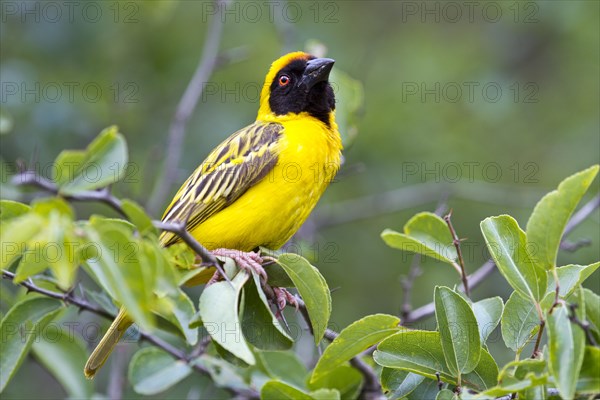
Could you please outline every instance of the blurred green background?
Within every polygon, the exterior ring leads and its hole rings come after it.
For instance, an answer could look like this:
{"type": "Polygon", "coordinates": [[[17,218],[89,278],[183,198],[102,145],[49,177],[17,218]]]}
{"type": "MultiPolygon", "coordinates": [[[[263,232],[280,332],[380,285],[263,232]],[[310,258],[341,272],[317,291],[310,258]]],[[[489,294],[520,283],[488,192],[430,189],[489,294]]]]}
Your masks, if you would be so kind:
{"type": "MultiPolygon", "coordinates": [[[[440,203],[453,210],[454,225],[464,244],[467,269],[472,272],[488,258],[478,224],[486,216],[511,213],[523,227],[536,201],[565,177],[600,161],[600,3],[594,1],[482,2],[313,1],[291,2],[236,2],[216,11],[211,2],[193,1],[20,2],[3,1],[0,28],[1,116],[2,198],[28,200],[6,182],[20,159],[36,161],[42,173],[63,148],[84,148],[102,128],[116,123],[128,140],[131,164],[127,180],[116,186],[115,193],[147,203],[163,165],[170,124],[177,105],[197,65],[210,20],[224,23],[220,50],[227,60],[217,67],[188,124],[178,175],[169,197],[216,144],[236,130],[254,120],[258,105],[258,89],[270,63],[286,51],[302,49],[316,41],[324,45],[337,68],[363,84],[363,104],[353,118],[357,135],[348,142],[342,170],[293,244],[317,265],[334,291],[332,326],[338,330],[364,315],[378,312],[399,314],[402,300],[401,279],[407,272],[413,257],[386,247],[379,236],[384,227],[399,230],[416,211],[433,211],[440,203]]],[[[6,390],[6,398],[61,397],[62,389],[40,367],[28,362],[6,390]],[[38,376],[44,386],[26,384],[38,376]]],[[[426,259],[412,295],[415,307],[431,301],[435,284],[455,285],[458,280],[452,267],[426,259]]],[[[573,253],[560,252],[559,263],[587,264],[599,260],[600,218],[598,210],[569,236],[570,240],[590,239],[592,244],[573,253]]],[[[476,299],[500,294],[505,300],[511,291],[497,272],[473,293],[476,299]]],[[[500,334],[491,337],[491,349],[501,363],[507,361],[500,334]]],[[[92,212],[111,213],[105,207],[81,205],[77,207],[83,219],[92,212]]],[[[598,272],[586,283],[598,293],[600,286],[598,272]]],[[[599,192],[597,179],[586,199],[599,192]]],[[[418,326],[435,328],[432,319],[418,326]]],[[[154,214],[159,218],[166,201],[154,214]]]]}

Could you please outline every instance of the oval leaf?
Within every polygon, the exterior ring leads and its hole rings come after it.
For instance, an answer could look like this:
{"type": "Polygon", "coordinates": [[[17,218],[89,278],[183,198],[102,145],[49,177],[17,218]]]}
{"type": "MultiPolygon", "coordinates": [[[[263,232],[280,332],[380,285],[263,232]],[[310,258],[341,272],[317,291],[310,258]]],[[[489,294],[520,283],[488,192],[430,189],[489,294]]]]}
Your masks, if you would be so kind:
{"type": "Polygon", "coordinates": [[[290,348],[293,344],[293,340],[286,332],[271,310],[266,296],[261,288],[260,279],[256,273],[252,273],[252,278],[244,288],[244,305],[242,315],[242,330],[248,342],[260,349],[265,350],[285,350],[290,348]]]}
{"type": "Polygon", "coordinates": [[[287,253],[279,256],[277,262],[285,271],[293,282],[304,302],[310,318],[315,341],[318,344],[323,337],[328,323],[331,312],[331,298],[329,289],[325,280],[318,270],[302,257],[296,254],[287,253]]]}
{"type": "Polygon", "coordinates": [[[512,287],[521,295],[539,302],[545,296],[547,280],[546,271],[536,266],[530,255],[530,250],[527,246],[526,236],[514,218],[508,215],[487,218],[481,222],[481,229],[488,248],[497,266],[512,287]]]}
{"type": "MultiPolygon", "coordinates": [[[[440,372],[440,380],[456,386],[457,380],[447,367],[440,339],[440,334],[437,332],[414,330],[401,332],[384,339],[379,345],[373,356],[375,361],[381,366],[409,371],[422,375],[433,380],[437,379],[436,372],[440,372]]],[[[485,349],[481,349],[479,362],[475,370],[462,376],[462,384],[469,387],[480,391],[495,386],[497,382],[498,368],[493,358],[485,349]]]]}
{"type": "MultiPolygon", "coordinates": [[[[556,272],[559,280],[559,295],[563,298],[569,297],[579,285],[583,283],[588,277],[600,267],[600,262],[598,262],[586,266],[576,265],[569,265],[556,268],[556,272]]],[[[549,279],[548,292],[555,292],[556,286],[553,277],[549,279]]]]}
{"type": "Polygon", "coordinates": [[[86,149],[83,161],[79,155],[80,163],[73,173],[71,179],[60,186],[60,193],[67,195],[74,195],[81,191],[97,189],[104,187],[119,180],[123,175],[125,171],[127,162],[127,145],[125,139],[118,131],[117,126],[112,126],[103,130],[86,149]]]}
{"type": "Polygon", "coordinates": [[[0,332],[2,340],[2,350],[0,353],[0,392],[2,392],[10,379],[21,364],[28,352],[34,340],[45,324],[55,317],[58,312],[63,308],[63,303],[56,299],[41,297],[28,297],[18,303],[9,310],[0,323],[0,332]]]}
{"type": "Polygon", "coordinates": [[[585,347],[585,338],[583,330],[579,327],[571,323],[569,319],[568,308],[564,305],[560,305],[553,310],[553,313],[548,316],[548,349],[549,355],[548,366],[561,396],[566,399],[570,399],[574,398],[577,383],[580,370],[583,362],[585,347]]]}
{"type": "Polygon", "coordinates": [[[140,350],[134,355],[129,365],[128,377],[135,391],[140,394],[147,395],[151,395],[159,393],[166,390],[179,382],[188,376],[192,371],[191,367],[183,361],[174,359],[170,355],[159,349],[154,347],[148,347],[140,350]]]}
{"type": "Polygon", "coordinates": [[[388,394],[388,398],[398,399],[405,397],[415,390],[426,377],[414,373],[402,370],[384,367],[382,369],[380,381],[383,389],[388,394]]]}
{"type": "Polygon", "coordinates": [[[311,379],[311,383],[317,380],[341,364],[348,361],[369,347],[379,342],[389,336],[398,332],[399,328],[400,319],[394,316],[383,314],[375,314],[363,318],[353,323],[340,332],[333,342],[326,348],[314,369],[311,379]]]}
{"type": "Polygon", "coordinates": [[[532,302],[525,299],[514,291],[506,302],[502,316],[501,330],[503,339],[507,347],[520,354],[522,349],[539,329],[539,317],[535,306],[532,302]]]}
{"type": "Polygon", "coordinates": [[[205,288],[200,297],[199,308],[199,312],[205,328],[211,337],[220,345],[225,349],[248,364],[255,365],[255,358],[246,341],[242,333],[239,315],[239,301],[242,288],[249,278],[248,273],[241,271],[231,280],[232,285],[228,282],[224,281],[215,283],[205,288]]]}
{"type": "Polygon", "coordinates": [[[478,364],[481,352],[481,345],[477,321],[471,307],[463,297],[446,287],[439,286],[435,288],[434,295],[435,311],[438,329],[440,333],[442,347],[448,368],[453,375],[459,377],[465,373],[471,372],[478,364]]]}
{"type": "Polygon", "coordinates": [[[416,253],[431,257],[440,261],[452,264],[456,263],[457,255],[453,240],[447,225],[442,218],[433,213],[427,212],[423,212],[417,214],[410,219],[404,227],[404,233],[399,233],[389,229],[384,230],[381,235],[382,238],[388,246],[402,250],[416,253]]]}
{"type": "Polygon", "coordinates": [[[477,320],[480,336],[481,345],[485,344],[488,337],[496,327],[500,321],[503,313],[504,303],[500,297],[497,296],[492,298],[488,298],[472,304],[472,306],[474,315],[477,320]]]}
{"type": "Polygon", "coordinates": [[[292,386],[286,384],[282,382],[273,380],[267,382],[262,388],[260,397],[264,400],[284,400],[288,399],[293,400],[312,400],[313,398],[304,392],[292,386]]]}
{"type": "Polygon", "coordinates": [[[34,342],[32,349],[35,356],[41,363],[60,383],[71,398],[90,398],[93,393],[93,386],[92,381],[88,380],[81,372],[89,355],[85,344],[78,335],[73,335],[73,331],[57,328],[52,331],[45,329],[41,339],[34,342]]]}
{"type": "Polygon", "coordinates": [[[547,194],[539,201],[530,217],[526,227],[527,235],[527,241],[535,245],[535,255],[534,260],[539,267],[549,269],[556,266],[556,258],[563,232],[570,217],[579,202],[589,187],[598,172],[600,166],[596,165],[585,170],[572,175],[561,182],[556,190],[547,194]]]}

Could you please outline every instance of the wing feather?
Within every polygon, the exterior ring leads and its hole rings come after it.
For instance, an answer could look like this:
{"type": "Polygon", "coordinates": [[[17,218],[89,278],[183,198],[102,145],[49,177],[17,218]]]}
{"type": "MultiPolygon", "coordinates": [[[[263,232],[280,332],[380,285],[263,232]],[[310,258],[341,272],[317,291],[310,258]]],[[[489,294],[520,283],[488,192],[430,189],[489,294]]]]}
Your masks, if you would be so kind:
{"type": "MultiPolygon", "coordinates": [[[[205,160],[187,180],[182,186],[165,212],[162,221],[167,222],[179,222],[187,220],[187,229],[191,230],[198,225],[236,200],[251,187],[257,183],[272,170],[277,161],[278,153],[276,146],[284,126],[274,123],[261,123],[257,122],[236,132],[211,152],[205,160]]],[[[178,241],[178,237],[168,232],[163,232],[160,239],[163,245],[168,246],[178,241]]]]}

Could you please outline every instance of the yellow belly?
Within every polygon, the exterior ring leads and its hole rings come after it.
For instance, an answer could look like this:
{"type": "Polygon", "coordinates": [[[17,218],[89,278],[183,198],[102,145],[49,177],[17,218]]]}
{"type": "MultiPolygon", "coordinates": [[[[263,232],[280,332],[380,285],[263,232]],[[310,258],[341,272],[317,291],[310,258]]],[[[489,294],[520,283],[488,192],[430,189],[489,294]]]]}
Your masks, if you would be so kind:
{"type": "Polygon", "coordinates": [[[322,123],[312,119],[290,120],[284,122],[285,130],[280,141],[280,151],[277,164],[270,173],[233,203],[201,223],[191,232],[196,239],[209,249],[226,248],[249,251],[259,246],[276,249],[286,243],[305,221],[329,183],[333,180],[339,167],[341,146],[336,128],[334,136],[322,123]]]}

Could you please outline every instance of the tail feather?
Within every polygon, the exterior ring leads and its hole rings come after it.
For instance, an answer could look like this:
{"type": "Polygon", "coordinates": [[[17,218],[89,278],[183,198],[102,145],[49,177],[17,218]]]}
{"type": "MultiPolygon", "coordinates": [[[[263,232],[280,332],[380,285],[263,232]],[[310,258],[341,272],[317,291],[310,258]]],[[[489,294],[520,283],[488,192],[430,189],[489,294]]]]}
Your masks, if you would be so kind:
{"type": "Polygon", "coordinates": [[[106,361],[114,349],[114,348],[127,329],[132,325],[133,321],[126,313],[124,309],[121,309],[119,313],[103,337],[90,356],[84,368],[84,373],[87,379],[91,379],[94,377],[97,371],[106,361]]]}

